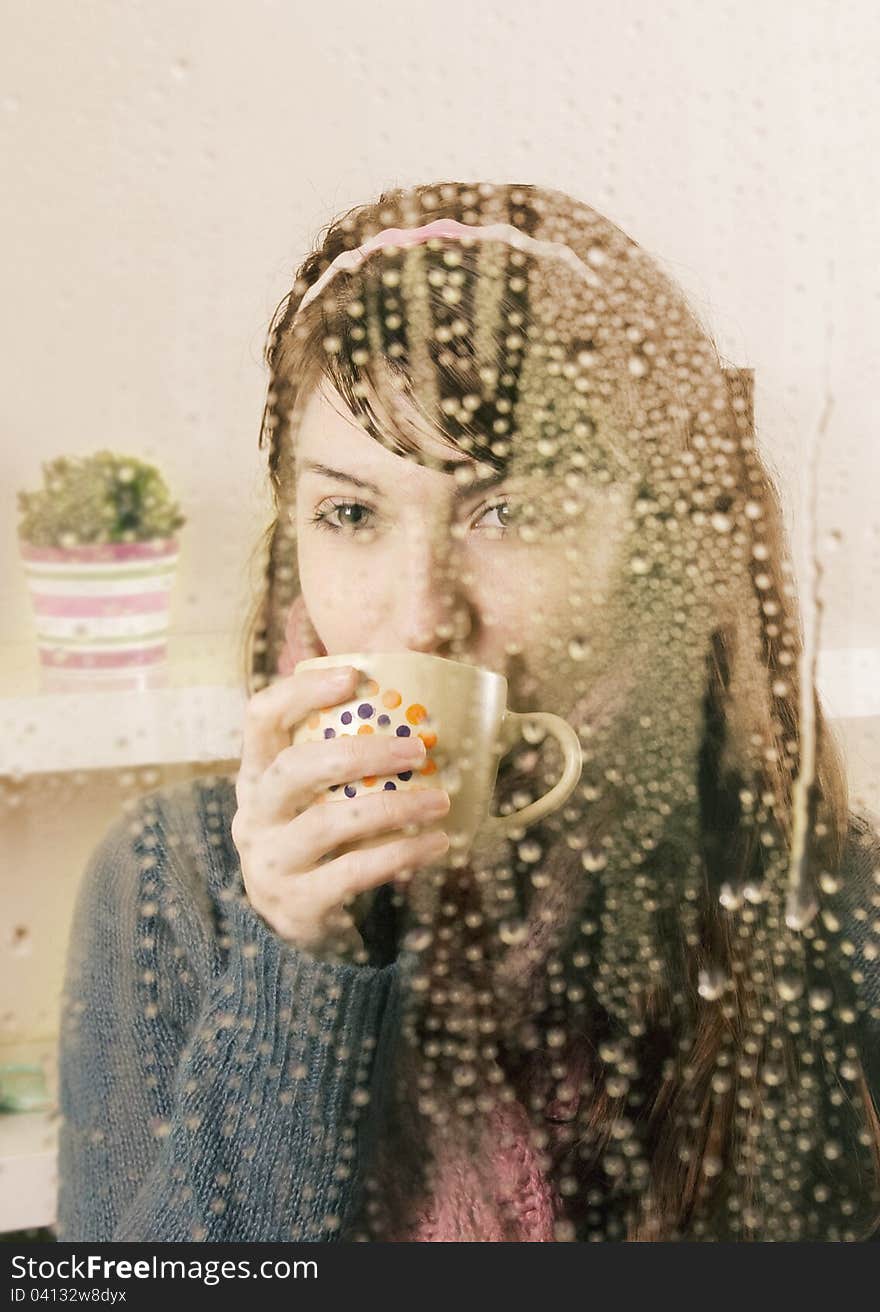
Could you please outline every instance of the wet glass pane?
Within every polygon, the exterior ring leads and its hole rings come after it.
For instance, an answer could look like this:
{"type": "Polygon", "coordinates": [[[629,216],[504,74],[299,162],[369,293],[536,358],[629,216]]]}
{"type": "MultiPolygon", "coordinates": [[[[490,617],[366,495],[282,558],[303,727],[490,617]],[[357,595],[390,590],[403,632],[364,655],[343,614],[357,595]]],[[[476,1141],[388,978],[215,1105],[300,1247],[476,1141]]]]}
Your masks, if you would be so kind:
{"type": "MultiPolygon", "coordinates": [[[[589,188],[440,181],[412,187],[364,187],[365,204],[328,213],[267,328],[258,445],[226,468],[219,438],[188,436],[59,442],[50,460],[16,464],[20,624],[3,645],[1,789],[8,848],[0,1093],[7,1195],[0,1231],[50,1226],[60,1240],[544,1242],[866,1240],[880,1215],[880,852],[876,725],[877,519],[858,485],[870,477],[855,438],[866,412],[838,395],[828,337],[812,427],[788,447],[770,423],[792,405],[756,342],[735,360],[682,270],[624,230],[612,186],[589,188]],[[12,1175],[23,1144],[40,1164],[12,1175]]],[[[173,325],[170,369],[191,377],[199,337],[173,325]]],[[[795,344],[834,330],[812,309],[782,316],[795,344]]],[[[193,67],[179,55],[172,76],[185,87],[193,67]]]]}

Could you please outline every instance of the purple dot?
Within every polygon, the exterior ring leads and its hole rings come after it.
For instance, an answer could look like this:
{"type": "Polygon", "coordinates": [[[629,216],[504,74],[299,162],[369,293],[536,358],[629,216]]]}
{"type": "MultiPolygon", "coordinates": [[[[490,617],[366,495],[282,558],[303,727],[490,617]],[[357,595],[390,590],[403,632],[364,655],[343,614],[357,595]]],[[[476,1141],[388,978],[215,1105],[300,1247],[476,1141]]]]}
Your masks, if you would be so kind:
{"type": "Polygon", "coordinates": [[[397,778],[403,781],[408,781],[412,776],[412,770],[398,773],[397,778]]]}
{"type": "Polygon", "coordinates": [[[387,726],[390,722],[390,718],[387,714],[383,714],[378,717],[377,723],[381,726],[387,726]]]}
{"type": "Polygon", "coordinates": [[[373,706],[367,703],[363,703],[358,708],[357,712],[359,717],[363,719],[368,719],[373,715],[374,711],[373,706]]]}
{"type": "Polygon", "coordinates": [[[352,722],[352,714],[350,711],[346,711],[341,714],[341,722],[347,725],[352,722]]]}
{"type": "Polygon", "coordinates": [[[396,784],[392,781],[388,780],[384,785],[384,790],[396,790],[396,784]]]}
{"type": "Polygon", "coordinates": [[[396,730],[396,735],[402,737],[408,737],[411,733],[411,728],[407,725],[399,725],[396,730]]]}
{"type": "Polygon", "coordinates": [[[335,738],[335,730],[331,727],[327,727],[324,731],[324,735],[325,739],[335,738]]]}
{"type": "Polygon", "coordinates": [[[347,784],[344,789],[345,795],[348,797],[354,797],[357,791],[356,786],[351,784],[347,784]]]}

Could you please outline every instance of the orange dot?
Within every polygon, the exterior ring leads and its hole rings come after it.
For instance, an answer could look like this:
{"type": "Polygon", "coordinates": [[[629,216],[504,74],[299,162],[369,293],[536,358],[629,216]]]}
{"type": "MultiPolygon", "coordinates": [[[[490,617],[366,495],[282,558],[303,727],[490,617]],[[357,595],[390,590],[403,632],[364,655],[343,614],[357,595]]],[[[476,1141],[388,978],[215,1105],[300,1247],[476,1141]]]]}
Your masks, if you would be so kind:
{"type": "Polygon", "coordinates": [[[358,735],[371,734],[375,731],[371,725],[364,724],[359,727],[357,731],[358,735]]]}
{"type": "Polygon", "coordinates": [[[379,685],[375,680],[369,679],[365,686],[365,691],[367,695],[374,696],[379,692],[379,685]]]}
{"type": "Polygon", "coordinates": [[[368,787],[373,786],[376,782],[377,776],[365,776],[362,780],[363,784],[368,787]]]}
{"type": "Polygon", "coordinates": [[[437,768],[436,763],[432,760],[428,760],[424,766],[419,771],[419,775],[430,775],[436,772],[437,768]]]}
{"type": "Polygon", "coordinates": [[[320,712],[314,711],[308,716],[307,723],[309,728],[317,728],[320,723],[320,712]]]}
{"type": "Polygon", "coordinates": [[[423,705],[417,704],[413,704],[406,709],[406,719],[413,725],[418,724],[427,717],[427,712],[423,705]]]}
{"type": "Polygon", "coordinates": [[[382,694],[382,703],[386,708],[393,709],[397,707],[401,704],[402,698],[400,693],[394,690],[389,690],[382,694]]]}
{"type": "Polygon", "coordinates": [[[430,731],[426,731],[418,734],[418,736],[423,742],[427,750],[431,750],[436,745],[437,739],[436,733],[430,731]]]}

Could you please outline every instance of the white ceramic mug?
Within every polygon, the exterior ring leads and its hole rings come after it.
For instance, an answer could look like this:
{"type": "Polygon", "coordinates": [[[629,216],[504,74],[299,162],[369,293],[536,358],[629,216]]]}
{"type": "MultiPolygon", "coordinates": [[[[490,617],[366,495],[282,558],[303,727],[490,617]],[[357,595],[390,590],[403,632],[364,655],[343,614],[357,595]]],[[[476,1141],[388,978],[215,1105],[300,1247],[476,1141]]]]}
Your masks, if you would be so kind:
{"type": "MultiPolygon", "coordinates": [[[[312,658],[298,663],[297,670],[353,666],[363,673],[355,697],[313,713],[293,728],[293,744],[346,735],[373,733],[402,736],[418,734],[426,744],[427,758],[423,767],[387,776],[369,777],[338,784],[324,791],[320,800],[336,801],[383,790],[434,787],[448,791],[452,809],[437,825],[450,835],[450,847],[444,861],[453,866],[465,865],[476,839],[492,844],[513,831],[525,829],[565,803],[578,783],[582,768],[582,750],[575,730],[562,718],[545,710],[519,713],[507,707],[508,682],[504,676],[482,668],[423,653],[355,653],[312,658]],[[565,760],[560,778],[542,797],[502,817],[489,812],[500,759],[521,740],[525,725],[543,726],[559,743],[565,760]]],[[[336,854],[389,841],[388,837],[363,839],[338,850],[336,854]]]]}

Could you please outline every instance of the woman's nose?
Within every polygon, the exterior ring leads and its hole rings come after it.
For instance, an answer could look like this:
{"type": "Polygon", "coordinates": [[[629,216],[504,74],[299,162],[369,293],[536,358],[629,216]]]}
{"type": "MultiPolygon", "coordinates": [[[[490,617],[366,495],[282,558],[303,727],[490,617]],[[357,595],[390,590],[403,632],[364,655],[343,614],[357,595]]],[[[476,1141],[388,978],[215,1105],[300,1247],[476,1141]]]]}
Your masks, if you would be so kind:
{"type": "Polygon", "coordinates": [[[397,639],[402,649],[431,653],[462,641],[471,633],[474,617],[453,544],[445,542],[435,543],[421,540],[410,548],[406,568],[401,571],[396,612],[397,639]]]}

